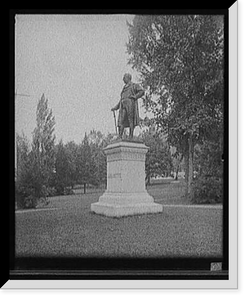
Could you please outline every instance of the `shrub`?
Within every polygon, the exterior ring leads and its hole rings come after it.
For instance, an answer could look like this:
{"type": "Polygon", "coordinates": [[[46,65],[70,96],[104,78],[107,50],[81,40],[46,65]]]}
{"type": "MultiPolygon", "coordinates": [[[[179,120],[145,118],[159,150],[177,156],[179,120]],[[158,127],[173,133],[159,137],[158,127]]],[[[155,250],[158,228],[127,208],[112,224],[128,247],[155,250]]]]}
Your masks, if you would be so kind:
{"type": "Polygon", "coordinates": [[[50,196],[54,196],[57,195],[55,196],[66,195],[73,195],[74,193],[73,189],[71,187],[67,187],[62,183],[57,183],[53,188],[54,194],[50,196]]]}
{"type": "Polygon", "coordinates": [[[222,179],[221,177],[209,176],[200,176],[195,179],[193,183],[193,187],[192,191],[191,200],[194,203],[198,204],[202,204],[207,203],[205,204],[214,203],[222,203],[223,199],[223,184],[222,179]]]}
{"type": "Polygon", "coordinates": [[[23,182],[17,182],[15,188],[15,196],[17,209],[25,209],[36,208],[38,204],[41,204],[46,205],[49,203],[47,199],[47,189],[44,185],[38,184],[39,185],[26,184],[23,182]]]}
{"type": "Polygon", "coordinates": [[[35,189],[33,187],[21,185],[22,184],[17,184],[15,189],[15,193],[16,199],[17,208],[22,209],[36,208],[39,198],[37,197],[35,189]]]}
{"type": "Polygon", "coordinates": [[[64,190],[64,195],[73,195],[74,193],[73,189],[70,187],[66,187],[64,190]]]}
{"type": "Polygon", "coordinates": [[[55,187],[46,187],[46,197],[51,197],[56,196],[56,191],[55,187]]]}

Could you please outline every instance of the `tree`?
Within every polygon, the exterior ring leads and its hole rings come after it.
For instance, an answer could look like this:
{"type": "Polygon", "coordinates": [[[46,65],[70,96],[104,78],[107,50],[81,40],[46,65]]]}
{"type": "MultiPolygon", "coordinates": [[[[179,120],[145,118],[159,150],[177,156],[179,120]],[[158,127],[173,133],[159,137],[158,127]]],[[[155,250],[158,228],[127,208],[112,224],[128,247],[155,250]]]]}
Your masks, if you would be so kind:
{"type": "Polygon", "coordinates": [[[177,147],[170,147],[170,151],[172,159],[173,168],[175,173],[175,178],[173,179],[178,180],[178,173],[181,167],[181,164],[183,159],[183,155],[181,153],[177,153],[176,148],[177,147]]]}
{"type": "Polygon", "coordinates": [[[69,192],[72,193],[72,188],[70,191],[68,187],[72,186],[71,175],[71,169],[69,157],[65,147],[61,139],[59,143],[56,147],[55,168],[55,180],[54,184],[56,191],[57,194],[60,195],[68,194],[69,192]]]}
{"type": "Polygon", "coordinates": [[[54,168],[54,142],[55,138],[54,131],[55,121],[51,111],[48,107],[48,101],[43,94],[37,105],[36,116],[36,127],[33,132],[33,138],[30,150],[27,139],[17,136],[17,170],[16,193],[19,204],[19,207],[26,208],[35,208],[40,200],[47,202],[46,198],[47,194],[47,189],[51,181],[54,168]]]}
{"type": "Polygon", "coordinates": [[[48,101],[43,94],[41,98],[38,103],[36,113],[36,127],[33,132],[32,150],[39,173],[41,182],[46,186],[49,186],[52,175],[54,170],[55,158],[54,144],[55,138],[54,130],[55,126],[55,119],[52,113],[52,109],[49,109],[48,105],[48,101]]]}
{"type": "Polygon", "coordinates": [[[214,135],[221,135],[223,123],[223,107],[224,91],[223,68],[223,41],[224,37],[222,17],[218,16],[204,15],[154,15],[152,16],[136,16],[132,24],[128,24],[129,30],[129,41],[127,45],[127,49],[130,56],[129,63],[140,73],[142,83],[147,92],[144,98],[144,105],[154,113],[156,122],[161,131],[165,132],[170,145],[177,147],[177,152],[183,154],[185,163],[186,193],[190,195],[193,181],[193,162],[195,145],[209,139],[214,135]]]}
{"type": "Polygon", "coordinates": [[[168,144],[167,143],[163,136],[156,132],[154,126],[150,126],[148,129],[143,131],[140,136],[144,140],[145,145],[149,147],[146,157],[145,165],[146,177],[146,184],[150,184],[151,177],[162,176],[167,176],[170,174],[172,167],[172,162],[168,144]]]}
{"type": "Polygon", "coordinates": [[[30,179],[32,168],[30,157],[30,148],[29,143],[27,138],[23,133],[22,135],[16,134],[16,171],[15,192],[15,196],[16,204],[18,208],[26,208],[35,206],[35,202],[30,203],[32,191],[30,184],[30,179]]]}
{"type": "Polygon", "coordinates": [[[16,200],[17,207],[25,209],[28,208],[35,208],[39,202],[43,202],[47,204],[46,193],[47,192],[46,188],[43,184],[41,176],[41,172],[39,172],[37,161],[33,151],[29,149],[29,145],[26,137],[17,136],[17,170],[18,170],[15,184],[16,200]]]}
{"type": "Polygon", "coordinates": [[[71,141],[64,145],[66,153],[68,165],[68,179],[72,190],[78,179],[77,170],[77,155],[79,146],[75,143],[76,142],[71,141]]]}
{"type": "Polygon", "coordinates": [[[204,141],[202,144],[196,145],[195,150],[195,170],[197,170],[197,175],[193,183],[192,200],[195,203],[221,203],[223,200],[223,167],[222,156],[223,150],[220,143],[219,143],[218,139],[209,140],[204,141]]]}
{"type": "Polygon", "coordinates": [[[91,130],[91,131],[88,136],[88,138],[89,144],[91,149],[92,159],[94,166],[95,173],[94,174],[94,181],[96,185],[98,185],[102,184],[106,185],[107,175],[107,167],[106,156],[103,150],[106,144],[106,141],[104,135],[99,131],[91,130]]]}
{"type": "Polygon", "coordinates": [[[78,181],[79,182],[83,183],[84,187],[84,193],[86,193],[86,185],[89,184],[95,184],[95,167],[93,162],[91,150],[88,139],[87,135],[85,132],[85,136],[82,142],[79,146],[77,156],[77,164],[76,169],[78,181]]]}
{"type": "Polygon", "coordinates": [[[28,154],[29,156],[30,149],[30,145],[28,140],[26,136],[25,136],[23,132],[20,136],[17,132],[16,137],[16,181],[19,181],[22,175],[27,167],[29,163],[28,154]]]}

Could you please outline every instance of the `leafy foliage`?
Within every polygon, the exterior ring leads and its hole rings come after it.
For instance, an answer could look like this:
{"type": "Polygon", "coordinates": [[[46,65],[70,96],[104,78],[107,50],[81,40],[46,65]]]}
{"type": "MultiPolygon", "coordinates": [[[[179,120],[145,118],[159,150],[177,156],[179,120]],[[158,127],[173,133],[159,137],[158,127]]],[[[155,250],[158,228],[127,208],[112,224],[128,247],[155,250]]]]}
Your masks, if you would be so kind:
{"type": "Polygon", "coordinates": [[[223,186],[221,177],[213,176],[214,177],[206,176],[199,176],[193,183],[192,198],[192,202],[195,203],[199,204],[208,203],[222,203],[223,201],[223,190],[222,186],[223,186]]]}
{"type": "Polygon", "coordinates": [[[155,114],[157,123],[161,126],[163,130],[168,132],[172,144],[178,144],[178,148],[183,148],[180,142],[182,136],[192,134],[198,141],[210,134],[210,130],[215,125],[222,124],[223,102],[223,28],[218,26],[215,16],[178,15],[174,16],[135,16],[133,25],[129,24],[130,38],[127,48],[130,55],[130,63],[140,72],[142,82],[147,91],[147,96],[145,100],[145,106],[151,109],[155,114]]]}
{"type": "Polygon", "coordinates": [[[48,108],[48,99],[46,99],[44,93],[38,103],[36,113],[36,127],[33,132],[32,150],[39,174],[41,180],[45,186],[49,186],[50,182],[52,178],[53,174],[55,159],[54,143],[55,139],[54,129],[55,127],[55,119],[52,113],[52,110],[48,108]]]}
{"type": "Polygon", "coordinates": [[[33,132],[33,139],[30,151],[28,148],[28,144],[24,138],[20,139],[17,138],[17,150],[18,154],[17,169],[18,171],[16,185],[17,206],[24,208],[34,208],[41,201],[46,202],[47,189],[51,181],[54,168],[54,143],[55,137],[54,132],[55,120],[51,109],[48,108],[48,101],[43,94],[37,105],[36,116],[36,127],[33,132]]]}
{"type": "Polygon", "coordinates": [[[72,189],[67,188],[72,184],[71,179],[71,171],[69,158],[65,147],[63,144],[62,139],[57,146],[56,152],[55,165],[55,172],[53,186],[54,186],[56,190],[56,194],[61,195],[72,193],[72,189]]]}
{"type": "Polygon", "coordinates": [[[223,173],[222,152],[221,144],[220,146],[216,141],[206,141],[201,145],[197,145],[195,153],[195,169],[198,170],[196,178],[193,183],[193,187],[192,202],[197,203],[218,203],[222,202],[223,190],[223,182],[222,177],[223,173]]]}
{"type": "Polygon", "coordinates": [[[88,137],[90,144],[92,158],[94,165],[95,176],[95,180],[94,181],[95,185],[99,185],[103,184],[106,185],[107,175],[107,165],[106,156],[103,149],[108,144],[107,140],[101,132],[99,131],[92,130],[88,136],[88,137]]]}
{"type": "Polygon", "coordinates": [[[161,135],[156,132],[154,127],[149,127],[149,129],[142,132],[140,138],[144,141],[145,145],[149,147],[146,157],[145,166],[146,176],[146,180],[147,184],[150,184],[150,178],[158,176],[167,176],[171,173],[172,165],[172,158],[169,149],[168,145],[161,135]]]}
{"type": "Polygon", "coordinates": [[[79,145],[77,155],[77,163],[76,170],[78,178],[78,182],[80,182],[84,184],[84,189],[85,191],[86,184],[92,183],[93,185],[94,181],[95,167],[93,163],[92,155],[91,154],[91,150],[88,139],[86,133],[85,136],[81,144],[79,145]]]}
{"type": "Polygon", "coordinates": [[[147,92],[144,98],[144,106],[154,113],[154,119],[160,130],[165,133],[171,146],[175,146],[178,153],[182,153],[185,159],[186,167],[185,172],[189,187],[192,187],[193,165],[192,161],[195,144],[201,144],[208,140],[221,139],[223,129],[224,77],[223,73],[224,55],[224,45],[223,22],[222,16],[202,15],[154,15],[152,16],[135,16],[133,24],[129,24],[129,41],[127,45],[127,50],[130,55],[129,63],[140,73],[142,83],[147,92]]]}
{"type": "Polygon", "coordinates": [[[43,184],[40,174],[38,170],[35,158],[33,152],[27,150],[21,142],[17,146],[19,158],[17,164],[19,164],[18,169],[18,175],[16,179],[15,191],[16,195],[16,203],[18,208],[35,208],[37,204],[41,201],[46,203],[46,188],[43,184]]]}
{"type": "MultiPolygon", "coordinates": [[[[35,207],[42,198],[45,202],[48,196],[71,194],[75,184],[83,184],[85,193],[88,186],[93,186],[106,185],[107,175],[107,167],[106,156],[104,152],[104,148],[113,141],[116,136],[112,134],[104,135],[99,131],[92,130],[89,134],[85,134],[84,138],[79,145],[72,141],[65,144],[61,140],[54,147],[54,169],[48,185],[44,185],[43,174],[40,170],[39,164],[36,153],[30,147],[26,137],[18,137],[19,153],[20,158],[18,162],[19,170],[19,177],[17,181],[17,197],[20,199],[18,207],[35,207]]],[[[139,138],[144,140],[145,144],[150,147],[146,160],[146,173],[148,182],[151,176],[167,176],[170,172],[172,168],[172,158],[170,154],[169,147],[164,138],[155,131],[150,125],[148,130],[144,130],[139,138]]]]}

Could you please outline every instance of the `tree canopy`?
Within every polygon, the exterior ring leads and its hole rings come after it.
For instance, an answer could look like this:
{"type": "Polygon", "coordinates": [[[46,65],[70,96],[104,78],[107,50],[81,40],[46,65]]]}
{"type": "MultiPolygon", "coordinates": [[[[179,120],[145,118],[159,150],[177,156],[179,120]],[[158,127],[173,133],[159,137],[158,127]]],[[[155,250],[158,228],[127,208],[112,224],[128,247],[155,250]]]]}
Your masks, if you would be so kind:
{"type": "Polygon", "coordinates": [[[158,129],[165,133],[170,144],[176,147],[178,152],[183,153],[187,164],[186,177],[192,177],[193,173],[193,158],[194,146],[208,140],[212,140],[221,143],[223,128],[224,82],[224,44],[223,17],[214,15],[143,15],[135,16],[132,24],[128,24],[129,30],[129,41],[127,45],[127,50],[130,56],[129,62],[139,73],[141,77],[141,82],[146,91],[144,99],[144,106],[153,112],[158,129]]]}
{"type": "Polygon", "coordinates": [[[130,56],[129,63],[141,74],[141,82],[147,91],[144,103],[147,108],[152,110],[155,114],[158,125],[168,132],[171,139],[177,139],[178,133],[185,134],[193,134],[198,140],[212,133],[211,129],[214,124],[218,126],[222,123],[224,88],[223,72],[224,54],[223,28],[221,20],[222,16],[198,15],[173,15],[165,16],[155,15],[153,16],[135,16],[133,24],[129,24],[130,37],[127,47],[130,56]]]}

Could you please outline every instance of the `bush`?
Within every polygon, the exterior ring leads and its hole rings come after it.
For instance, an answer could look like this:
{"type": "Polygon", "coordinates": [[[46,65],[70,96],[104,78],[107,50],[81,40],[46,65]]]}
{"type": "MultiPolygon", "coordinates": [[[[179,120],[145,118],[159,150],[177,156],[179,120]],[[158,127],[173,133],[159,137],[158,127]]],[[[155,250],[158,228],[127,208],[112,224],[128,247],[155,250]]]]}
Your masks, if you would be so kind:
{"type": "Polygon", "coordinates": [[[223,199],[223,184],[222,179],[221,177],[207,176],[200,176],[195,179],[193,183],[193,187],[192,191],[191,200],[194,203],[199,204],[222,203],[223,199]]]}
{"type": "Polygon", "coordinates": [[[54,192],[53,196],[68,195],[73,195],[74,193],[73,189],[71,187],[67,187],[62,183],[57,183],[53,188],[54,192]]]}
{"type": "Polygon", "coordinates": [[[64,190],[64,195],[73,195],[74,193],[73,189],[70,187],[66,187],[64,190]]]}
{"type": "Polygon", "coordinates": [[[49,203],[47,199],[47,189],[44,185],[38,186],[36,186],[26,185],[20,182],[17,182],[15,188],[15,193],[16,203],[17,209],[27,209],[36,208],[38,204],[42,204],[46,205],[49,203]]]}
{"type": "Polygon", "coordinates": [[[51,197],[56,196],[56,192],[57,194],[55,187],[46,187],[46,197],[51,197]]]}
{"type": "Polygon", "coordinates": [[[35,189],[29,186],[26,186],[18,184],[16,186],[15,192],[17,208],[22,209],[36,208],[38,202],[38,198],[36,195],[35,189]]]}
{"type": "Polygon", "coordinates": [[[23,187],[24,186],[17,185],[15,191],[15,195],[17,208],[21,209],[30,208],[34,208],[36,205],[36,201],[34,197],[34,192],[32,189],[23,187]]]}

